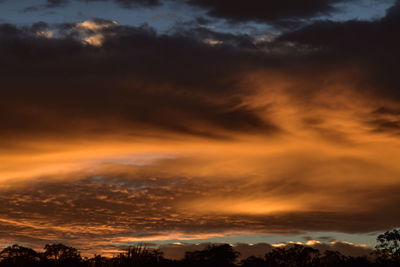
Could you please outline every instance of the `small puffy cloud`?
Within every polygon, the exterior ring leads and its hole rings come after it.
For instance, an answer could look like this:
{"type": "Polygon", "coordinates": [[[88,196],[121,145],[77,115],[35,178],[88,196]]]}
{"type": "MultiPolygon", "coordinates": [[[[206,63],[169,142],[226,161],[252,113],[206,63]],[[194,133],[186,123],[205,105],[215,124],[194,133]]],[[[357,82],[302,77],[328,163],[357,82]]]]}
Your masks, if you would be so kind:
{"type": "Polygon", "coordinates": [[[94,31],[97,31],[108,28],[118,25],[119,24],[115,21],[107,20],[94,19],[96,20],[88,20],[81,22],[77,23],[76,26],[79,29],[94,31]]]}
{"type": "Polygon", "coordinates": [[[214,39],[210,39],[208,38],[203,40],[204,43],[212,46],[219,45],[223,44],[223,41],[218,40],[214,39]]]}
{"type": "Polygon", "coordinates": [[[105,37],[103,31],[110,28],[117,26],[119,24],[115,21],[107,20],[94,19],[96,20],[89,20],[78,23],[75,25],[75,29],[78,33],[79,37],[82,41],[83,43],[94,46],[100,46],[103,44],[105,37]]]}
{"type": "Polygon", "coordinates": [[[94,35],[84,38],[83,41],[84,42],[90,45],[95,46],[101,46],[103,44],[104,40],[104,36],[101,34],[94,34],[94,35]]]}

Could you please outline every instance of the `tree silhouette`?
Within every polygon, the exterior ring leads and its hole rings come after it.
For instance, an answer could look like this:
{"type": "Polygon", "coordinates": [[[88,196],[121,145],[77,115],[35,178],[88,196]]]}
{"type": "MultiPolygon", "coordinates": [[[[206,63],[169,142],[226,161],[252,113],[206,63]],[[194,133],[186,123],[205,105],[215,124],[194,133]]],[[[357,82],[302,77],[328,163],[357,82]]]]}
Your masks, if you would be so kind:
{"type": "Polygon", "coordinates": [[[40,260],[39,255],[37,252],[30,248],[28,248],[15,244],[14,245],[4,248],[0,253],[0,260],[4,266],[35,266],[39,261],[40,260]]]}
{"type": "Polygon", "coordinates": [[[343,255],[339,252],[338,251],[334,251],[326,250],[322,256],[320,258],[320,266],[323,267],[328,267],[345,266],[346,260],[347,262],[347,257],[343,255]]]}
{"type": "MultiPolygon", "coordinates": [[[[345,263],[343,266],[356,267],[361,267],[376,266],[371,261],[370,262],[366,256],[360,256],[356,257],[348,256],[345,263]]],[[[378,264],[377,266],[383,266],[379,264],[378,264]]],[[[386,266],[385,264],[384,266],[386,266]]]]}
{"type": "Polygon", "coordinates": [[[227,244],[217,245],[209,245],[202,250],[186,252],[183,260],[169,260],[164,258],[162,252],[157,249],[150,249],[140,245],[128,248],[117,256],[109,258],[96,255],[91,258],[82,258],[78,250],[62,244],[49,244],[45,246],[43,253],[39,253],[30,248],[14,245],[7,247],[0,251],[0,267],[400,267],[400,230],[395,229],[384,233],[377,237],[377,244],[374,253],[370,257],[362,256],[355,257],[351,256],[346,256],[336,251],[325,251],[322,255],[318,250],[311,247],[296,244],[283,247],[275,248],[263,258],[252,256],[238,262],[239,253],[231,246],[227,244]]]}
{"type": "Polygon", "coordinates": [[[251,256],[247,258],[243,260],[242,260],[240,265],[246,267],[262,267],[266,266],[266,261],[262,258],[254,256],[251,256]]]}
{"type": "Polygon", "coordinates": [[[94,257],[87,260],[88,265],[92,267],[97,267],[110,266],[112,265],[108,265],[109,259],[106,258],[101,256],[102,255],[95,255],[94,257]]]}
{"type": "Polygon", "coordinates": [[[385,233],[378,236],[377,239],[378,244],[376,246],[377,249],[387,252],[393,255],[397,255],[400,254],[400,230],[398,229],[393,229],[393,230],[385,232],[385,233]]]}
{"type": "Polygon", "coordinates": [[[318,250],[313,248],[296,244],[288,248],[279,248],[275,249],[271,252],[266,254],[266,258],[267,266],[276,267],[305,267],[316,266],[318,263],[320,254],[318,250]]]}
{"type": "Polygon", "coordinates": [[[212,266],[227,267],[234,266],[234,263],[238,257],[239,253],[233,249],[231,245],[225,244],[221,245],[209,245],[204,250],[198,251],[186,252],[185,255],[184,262],[190,266],[212,266]]]}
{"type": "Polygon", "coordinates": [[[43,255],[46,260],[54,265],[59,266],[76,266],[80,265],[82,259],[78,250],[72,247],[67,246],[62,244],[47,244],[45,246],[43,255]]]}
{"type": "Polygon", "coordinates": [[[125,253],[120,253],[118,262],[123,266],[156,266],[160,264],[163,260],[163,254],[160,250],[154,249],[149,249],[141,245],[137,245],[139,246],[129,247],[125,253]]]}
{"type": "Polygon", "coordinates": [[[396,264],[396,263],[400,265],[400,229],[393,229],[382,234],[377,237],[377,242],[376,249],[374,253],[377,258],[376,261],[381,264],[396,264]]]}

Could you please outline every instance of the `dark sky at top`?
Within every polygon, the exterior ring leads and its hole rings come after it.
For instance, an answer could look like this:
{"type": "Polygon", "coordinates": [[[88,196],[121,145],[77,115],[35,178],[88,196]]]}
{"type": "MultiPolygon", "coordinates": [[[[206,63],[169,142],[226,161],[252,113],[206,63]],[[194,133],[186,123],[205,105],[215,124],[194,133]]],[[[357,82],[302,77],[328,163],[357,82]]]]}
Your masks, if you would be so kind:
{"type": "Polygon", "coordinates": [[[54,23],[77,21],[89,19],[97,17],[106,19],[115,20],[122,24],[137,25],[146,23],[162,31],[168,30],[177,23],[188,23],[200,19],[201,24],[208,20],[212,25],[216,25],[225,31],[248,30],[253,27],[265,29],[269,24],[283,26],[292,26],[297,21],[305,22],[318,18],[327,18],[335,20],[362,19],[371,19],[383,16],[386,9],[392,4],[394,0],[368,0],[346,1],[311,1],[306,5],[297,1],[292,2],[298,4],[291,9],[286,9],[293,4],[289,1],[281,1],[277,4],[270,5],[268,1],[251,1],[248,6],[242,7],[242,2],[228,1],[217,1],[218,5],[213,5],[213,1],[156,0],[140,1],[100,1],[69,0],[51,1],[39,0],[35,1],[25,0],[14,1],[4,0],[0,12],[0,21],[13,23],[24,24],[42,21],[54,23]],[[226,25],[226,22],[234,22],[235,24],[226,25]]]}

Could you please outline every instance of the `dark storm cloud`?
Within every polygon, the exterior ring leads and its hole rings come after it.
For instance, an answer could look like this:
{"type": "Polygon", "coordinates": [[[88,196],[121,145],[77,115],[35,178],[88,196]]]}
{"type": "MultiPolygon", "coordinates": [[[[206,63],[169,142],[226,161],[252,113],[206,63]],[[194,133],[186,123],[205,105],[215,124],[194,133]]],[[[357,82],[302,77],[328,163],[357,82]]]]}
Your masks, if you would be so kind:
{"type": "MultiPolygon", "coordinates": [[[[308,49],[314,49],[315,52],[310,60],[315,60],[319,65],[343,67],[348,66],[354,66],[362,70],[366,78],[360,86],[365,88],[361,90],[371,91],[378,96],[398,100],[400,96],[398,88],[399,84],[399,56],[400,39],[397,33],[400,23],[400,2],[398,0],[387,12],[386,16],[381,19],[372,21],[362,21],[354,20],[342,22],[322,21],[316,22],[297,31],[286,33],[279,37],[279,40],[294,42],[308,49]]],[[[355,82],[360,78],[354,77],[355,82]]]]}
{"type": "Polygon", "coordinates": [[[315,0],[305,1],[289,0],[277,1],[253,0],[244,2],[236,0],[222,0],[218,1],[208,0],[188,0],[188,3],[197,6],[207,9],[210,16],[225,18],[234,22],[253,21],[283,24],[289,25],[293,23],[297,24],[299,19],[306,19],[320,15],[329,14],[337,10],[334,4],[345,2],[351,2],[348,0],[315,0]]]}
{"type": "MultiPolygon", "coordinates": [[[[335,5],[348,2],[355,2],[358,0],[311,0],[304,2],[292,0],[275,1],[251,0],[246,2],[234,0],[221,0],[217,1],[209,0],[78,0],[85,2],[113,2],[125,8],[140,7],[152,7],[161,5],[170,2],[175,2],[180,5],[191,5],[206,10],[211,17],[226,19],[232,22],[248,22],[254,21],[273,24],[286,27],[299,26],[305,20],[318,16],[331,14],[341,10],[335,5]]],[[[47,0],[47,7],[59,7],[64,5],[70,0],[47,0]]]]}
{"type": "Polygon", "coordinates": [[[125,129],[128,135],[144,127],[155,128],[178,133],[214,137],[220,137],[231,131],[257,131],[273,132],[277,130],[276,126],[263,120],[251,108],[241,105],[241,98],[251,92],[241,88],[237,81],[241,74],[253,69],[256,55],[241,50],[239,46],[250,46],[250,42],[243,37],[224,34],[219,34],[204,30],[193,31],[194,35],[190,36],[190,32],[179,32],[172,36],[158,35],[149,27],[133,27],[119,26],[103,20],[95,20],[92,26],[69,24],[60,26],[62,38],[48,38],[44,36],[49,30],[46,24],[38,23],[29,28],[20,28],[10,25],[0,25],[0,53],[4,63],[1,68],[3,74],[1,96],[0,135],[11,135],[28,134],[37,135],[73,133],[80,130],[106,132],[112,128],[125,129]],[[101,47],[93,47],[76,37],[98,33],[103,43],[101,47]],[[207,38],[217,38],[224,43],[216,48],[202,41],[207,38]],[[101,31],[96,28],[105,26],[101,31]]]}
{"type": "MultiPolygon", "coordinates": [[[[335,5],[340,3],[356,1],[354,0],[311,0],[306,2],[302,2],[293,0],[275,1],[251,0],[246,2],[234,0],[221,0],[217,1],[207,0],[182,0],[177,2],[180,4],[187,4],[207,10],[209,15],[213,17],[228,19],[232,22],[239,22],[254,21],[285,25],[297,25],[301,19],[306,19],[321,15],[330,14],[338,10],[335,5]]],[[[134,5],[154,6],[158,4],[174,1],[170,0],[158,1],[156,0],[115,0],[113,1],[127,7],[134,5]]],[[[108,0],[81,0],[87,2],[104,1],[108,0]]]]}
{"type": "MultiPolygon", "coordinates": [[[[286,28],[297,27],[309,19],[323,15],[329,15],[341,11],[336,5],[348,2],[357,2],[357,0],[311,0],[304,2],[292,0],[274,1],[253,0],[244,2],[235,0],[233,1],[224,0],[220,1],[204,0],[77,0],[84,2],[113,2],[124,8],[143,7],[154,7],[169,3],[178,4],[184,6],[193,6],[206,11],[209,16],[215,18],[226,19],[231,22],[256,22],[267,23],[286,28]]],[[[47,0],[46,7],[54,8],[63,6],[72,1],[66,0],[47,0]]]]}

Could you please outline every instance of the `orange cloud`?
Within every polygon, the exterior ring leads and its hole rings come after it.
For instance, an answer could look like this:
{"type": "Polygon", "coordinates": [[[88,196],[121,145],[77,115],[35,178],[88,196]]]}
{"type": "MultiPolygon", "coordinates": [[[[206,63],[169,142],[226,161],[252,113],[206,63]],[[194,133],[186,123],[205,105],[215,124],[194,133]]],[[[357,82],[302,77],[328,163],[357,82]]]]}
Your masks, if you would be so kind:
{"type": "Polygon", "coordinates": [[[257,54],[257,58],[245,51],[220,51],[215,47],[180,38],[165,39],[146,29],[125,28],[112,24],[108,27],[88,22],[74,26],[90,31],[112,30],[111,36],[102,31],[101,54],[95,49],[93,59],[90,48],[70,40],[80,50],[65,57],[62,66],[46,57],[42,63],[30,58],[24,60],[42,71],[26,74],[26,81],[10,79],[4,81],[4,88],[9,88],[0,100],[0,162],[0,230],[0,240],[23,240],[37,243],[58,240],[79,240],[95,246],[118,242],[164,240],[172,238],[189,239],[236,233],[288,233],[308,231],[335,231],[355,233],[382,230],[398,225],[400,218],[398,205],[400,141],[400,108],[396,102],[376,95],[374,85],[367,85],[368,73],[362,66],[326,67],[314,71],[312,64],[303,66],[285,54],[292,66],[275,67],[266,63],[274,59],[271,55],[257,54]],[[167,56],[160,52],[166,44],[172,47],[167,56]],[[187,54],[195,64],[185,67],[187,54]],[[163,62],[177,62],[175,69],[163,62]],[[24,101],[20,104],[20,91],[24,92],[24,101]],[[188,53],[182,53],[182,47],[189,47],[188,53]],[[65,79],[65,73],[70,73],[73,79],[65,79]],[[209,62],[221,63],[217,67],[209,62]]]}

